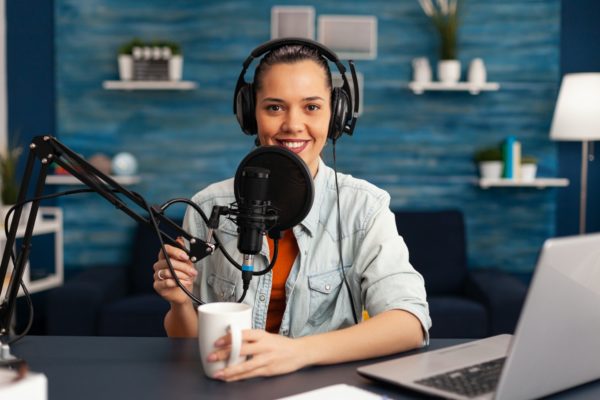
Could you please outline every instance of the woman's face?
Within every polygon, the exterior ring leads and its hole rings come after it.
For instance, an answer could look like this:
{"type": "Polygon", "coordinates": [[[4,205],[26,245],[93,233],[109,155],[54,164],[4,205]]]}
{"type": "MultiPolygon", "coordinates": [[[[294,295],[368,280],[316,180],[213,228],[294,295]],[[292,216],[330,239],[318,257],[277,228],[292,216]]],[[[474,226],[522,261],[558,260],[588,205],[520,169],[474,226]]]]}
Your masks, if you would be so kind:
{"type": "Polygon", "coordinates": [[[258,137],[261,145],[275,145],[285,147],[299,155],[308,166],[313,177],[317,174],[320,154],[326,143],[331,112],[330,101],[331,92],[326,82],[326,72],[314,61],[306,60],[290,64],[276,64],[267,69],[263,75],[260,88],[256,94],[256,116],[258,131],[258,137]]]}

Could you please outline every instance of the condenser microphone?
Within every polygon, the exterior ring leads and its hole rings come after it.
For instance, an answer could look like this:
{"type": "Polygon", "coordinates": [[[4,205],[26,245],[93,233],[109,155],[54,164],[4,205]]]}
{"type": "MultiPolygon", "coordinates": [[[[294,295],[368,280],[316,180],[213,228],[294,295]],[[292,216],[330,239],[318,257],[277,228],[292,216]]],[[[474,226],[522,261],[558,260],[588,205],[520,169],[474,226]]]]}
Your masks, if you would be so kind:
{"type": "Polygon", "coordinates": [[[312,207],[314,195],[314,187],[311,174],[307,166],[301,158],[290,150],[276,146],[261,146],[247,155],[238,166],[234,181],[234,190],[237,208],[235,221],[238,226],[238,249],[243,256],[242,275],[245,282],[253,275],[266,273],[273,267],[276,255],[266,270],[254,273],[254,256],[260,252],[264,234],[268,233],[271,238],[277,240],[282,237],[282,232],[293,227],[303,220],[312,207]]]}
{"type": "Polygon", "coordinates": [[[262,247],[262,237],[274,223],[276,221],[277,213],[268,199],[268,193],[269,177],[270,171],[265,168],[248,166],[243,168],[241,173],[240,190],[241,194],[237,202],[238,212],[237,218],[238,232],[238,250],[243,254],[258,254],[262,247]]]}

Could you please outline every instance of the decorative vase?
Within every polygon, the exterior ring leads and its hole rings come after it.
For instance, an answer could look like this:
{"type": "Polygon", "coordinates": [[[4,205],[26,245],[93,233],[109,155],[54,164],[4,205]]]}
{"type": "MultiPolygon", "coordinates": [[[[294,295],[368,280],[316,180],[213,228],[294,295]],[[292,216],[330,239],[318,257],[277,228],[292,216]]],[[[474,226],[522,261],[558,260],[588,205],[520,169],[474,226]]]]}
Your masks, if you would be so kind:
{"type": "Polygon", "coordinates": [[[503,161],[483,161],[479,163],[479,169],[481,178],[492,179],[499,179],[502,177],[503,167],[503,161]]]}
{"type": "Polygon", "coordinates": [[[431,82],[432,78],[432,74],[431,67],[427,58],[423,57],[419,57],[412,60],[413,74],[413,82],[426,83],[431,82]]]}
{"type": "Polygon", "coordinates": [[[460,80],[461,70],[461,65],[459,60],[439,60],[437,67],[438,78],[440,82],[447,84],[452,84],[457,82],[460,80]]]}
{"type": "Polygon", "coordinates": [[[169,79],[172,81],[179,81],[182,79],[183,61],[183,57],[180,55],[173,55],[169,60],[169,79]]]}
{"type": "Polygon", "coordinates": [[[468,81],[471,83],[480,85],[485,83],[487,78],[486,69],[483,60],[480,58],[474,58],[470,63],[468,71],[468,81]]]}
{"type": "Polygon", "coordinates": [[[527,163],[525,164],[521,164],[521,180],[524,181],[534,181],[536,177],[537,169],[537,164],[527,163]]]}
{"type": "Polygon", "coordinates": [[[132,79],[133,75],[133,56],[125,54],[118,55],[119,78],[123,81],[128,81],[132,79]]]}

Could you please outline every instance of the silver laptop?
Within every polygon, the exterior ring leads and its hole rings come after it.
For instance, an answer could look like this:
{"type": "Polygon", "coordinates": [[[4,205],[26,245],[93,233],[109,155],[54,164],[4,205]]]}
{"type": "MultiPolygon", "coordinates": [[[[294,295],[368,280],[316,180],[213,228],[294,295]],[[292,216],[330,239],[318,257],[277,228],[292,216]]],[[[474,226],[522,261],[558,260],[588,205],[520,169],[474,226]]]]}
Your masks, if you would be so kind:
{"type": "Polygon", "coordinates": [[[363,376],[403,386],[417,391],[453,399],[533,399],[600,378],[600,233],[580,236],[548,239],[544,244],[530,288],[514,335],[501,335],[436,350],[360,367],[357,371],[363,376]]]}

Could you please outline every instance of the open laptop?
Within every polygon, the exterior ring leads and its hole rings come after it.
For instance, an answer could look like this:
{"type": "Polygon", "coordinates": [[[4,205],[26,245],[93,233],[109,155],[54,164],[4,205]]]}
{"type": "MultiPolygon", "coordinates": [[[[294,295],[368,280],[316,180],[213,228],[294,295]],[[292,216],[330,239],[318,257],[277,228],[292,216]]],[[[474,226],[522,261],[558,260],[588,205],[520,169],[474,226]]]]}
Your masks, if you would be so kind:
{"type": "Polygon", "coordinates": [[[452,399],[531,399],[546,395],[600,378],[600,262],[600,233],[569,237],[548,239],[544,244],[530,288],[514,335],[501,335],[365,366],[358,368],[358,373],[367,377],[403,386],[417,391],[452,399]]]}

